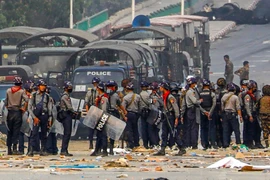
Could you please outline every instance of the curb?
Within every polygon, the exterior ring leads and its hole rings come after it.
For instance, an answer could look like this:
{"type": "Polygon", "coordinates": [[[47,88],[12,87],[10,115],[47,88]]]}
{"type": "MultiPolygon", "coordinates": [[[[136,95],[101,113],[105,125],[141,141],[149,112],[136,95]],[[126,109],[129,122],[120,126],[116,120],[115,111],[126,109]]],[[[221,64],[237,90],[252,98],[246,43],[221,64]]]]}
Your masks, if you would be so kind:
{"type": "MultiPolygon", "coordinates": [[[[230,31],[236,27],[236,23],[234,22],[232,22],[232,23],[228,25],[224,28],[219,31],[219,32],[214,35],[215,36],[210,37],[210,41],[214,42],[215,40],[220,39],[230,32],[230,31]]],[[[249,6],[247,9],[248,10],[253,10],[255,9],[257,5],[261,0],[254,0],[249,6]]]]}

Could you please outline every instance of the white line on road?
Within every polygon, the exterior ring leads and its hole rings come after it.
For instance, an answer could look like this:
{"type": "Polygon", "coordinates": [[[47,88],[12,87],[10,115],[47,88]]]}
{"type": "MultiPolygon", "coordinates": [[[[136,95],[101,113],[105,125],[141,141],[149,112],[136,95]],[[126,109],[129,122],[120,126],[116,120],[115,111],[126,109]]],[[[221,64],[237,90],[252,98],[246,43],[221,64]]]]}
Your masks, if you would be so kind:
{"type": "Polygon", "coordinates": [[[264,60],[266,59],[262,60],[249,60],[249,62],[254,62],[258,63],[259,62],[266,63],[270,61],[270,60],[264,60]]]}
{"type": "Polygon", "coordinates": [[[263,44],[270,44],[270,40],[266,41],[263,41],[262,45],[263,44]]]}

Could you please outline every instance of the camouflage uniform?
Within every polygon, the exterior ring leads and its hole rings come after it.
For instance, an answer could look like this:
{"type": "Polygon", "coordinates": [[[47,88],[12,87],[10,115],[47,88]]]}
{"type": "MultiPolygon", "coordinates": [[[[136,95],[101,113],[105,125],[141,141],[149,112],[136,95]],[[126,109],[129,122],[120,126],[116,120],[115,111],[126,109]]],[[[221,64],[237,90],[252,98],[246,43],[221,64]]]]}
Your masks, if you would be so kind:
{"type": "Polygon", "coordinates": [[[224,75],[226,79],[227,84],[231,83],[232,82],[233,82],[234,75],[233,74],[233,67],[234,69],[233,63],[229,60],[230,61],[226,62],[225,70],[225,74],[224,75]]]}
{"type": "Polygon", "coordinates": [[[247,67],[243,67],[234,72],[234,74],[238,75],[240,77],[240,81],[245,79],[248,80],[249,78],[249,68],[247,67]]]}

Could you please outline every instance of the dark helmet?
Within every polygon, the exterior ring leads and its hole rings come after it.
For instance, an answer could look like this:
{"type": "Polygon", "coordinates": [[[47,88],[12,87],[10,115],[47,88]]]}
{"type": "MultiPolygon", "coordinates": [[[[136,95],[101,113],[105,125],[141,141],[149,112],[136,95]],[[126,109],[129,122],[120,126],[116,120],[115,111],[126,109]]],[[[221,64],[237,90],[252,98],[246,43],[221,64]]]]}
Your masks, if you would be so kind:
{"type": "Polygon", "coordinates": [[[65,81],[64,83],[64,87],[62,88],[67,89],[72,89],[73,87],[72,83],[69,81],[65,81]]]}
{"type": "Polygon", "coordinates": [[[32,83],[34,84],[32,86],[33,90],[37,91],[38,89],[38,87],[36,83],[32,83]]]}
{"type": "Polygon", "coordinates": [[[130,82],[126,85],[126,89],[133,90],[134,88],[134,84],[131,82],[130,82]]]}
{"type": "Polygon", "coordinates": [[[50,94],[51,92],[51,87],[49,86],[47,86],[47,93],[50,94]]]}
{"type": "Polygon", "coordinates": [[[151,89],[153,90],[157,90],[159,88],[159,84],[156,82],[152,82],[150,86],[151,89]]]}
{"type": "Polygon", "coordinates": [[[252,80],[249,81],[253,83],[254,83],[256,87],[255,88],[259,87],[258,86],[256,81],[252,80]]]}
{"type": "Polygon", "coordinates": [[[217,85],[220,87],[224,87],[226,84],[226,80],[223,78],[219,78],[217,81],[217,85]]]}
{"type": "Polygon", "coordinates": [[[95,76],[92,80],[92,84],[97,83],[99,83],[101,81],[100,78],[96,77],[95,76]]]}
{"type": "Polygon", "coordinates": [[[140,84],[141,87],[149,87],[149,86],[148,82],[144,81],[143,80],[140,84]]]}
{"type": "Polygon", "coordinates": [[[160,87],[162,87],[167,90],[170,90],[170,83],[168,82],[162,82],[160,85],[160,87]]]}
{"type": "Polygon", "coordinates": [[[109,80],[106,84],[106,86],[118,86],[116,82],[113,80],[109,80]]]}
{"type": "Polygon", "coordinates": [[[243,86],[247,86],[249,84],[249,80],[245,79],[243,79],[240,81],[240,85],[243,86]]]}
{"type": "Polygon", "coordinates": [[[171,91],[175,91],[178,92],[179,90],[179,84],[174,82],[172,83],[170,83],[170,89],[171,91]]]}
{"type": "Polygon", "coordinates": [[[263,85],[262,92],[265,97],[266,96],[270,96],[270,85],[265,85],[264,87],[263,85]]]}
{"type": "Polygon", "coordinates": [[[31,92],[33,87],[32,84],[33,83],[25,83],[23,87],[26,91],[31,92]]]}
{"type": "Polygon", "coordinates": [[[103,90],[104,91],[105,90],[105,86],[104,82],[100,81],[97,87],[99,89],[103,90]]]}
{"type": "Polygon", "coordinates": [[[227,86],[227,90],[230,91],[235,91],[236,89],[235,85],[233,83],[229,83],[227,86]]]}
{"type": "Polygon", "coordinates": [[[250,80],[248,84],[247,83],[247,87],[248,89],[257,88],[256,82],[251,80],[250,80]]]}
{"type": "Polygon", "coordinates": [[[21,85],[23,82],[21,77],[17,76],[15,76],[14,79],[14,84],[21,85]]]}
{"type": "Polygon", "coordinates": [[[42,86],[47,86],[46,82],[42,79],[40,79],[39,81],[38,79],[37,86],[44,85],[42,86]]]}
{"type": "Polygon", "coordinates": [[[196,78],[192,77],[187,80],[187,84],[189,85],[197,83],[197,82],[196,78]]]}
{"type": "Polygon", "coordinates": [[[203,86],[210,86],[211,84],[211,82],[207,79],[203,79],[203,86]]]}

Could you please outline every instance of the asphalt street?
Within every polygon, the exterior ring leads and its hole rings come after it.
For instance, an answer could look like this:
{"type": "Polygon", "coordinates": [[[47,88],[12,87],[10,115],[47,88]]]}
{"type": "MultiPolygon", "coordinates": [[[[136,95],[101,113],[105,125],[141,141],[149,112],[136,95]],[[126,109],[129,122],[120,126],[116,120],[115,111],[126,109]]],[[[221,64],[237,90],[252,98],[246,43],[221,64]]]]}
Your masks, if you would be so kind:
{"type": "MultiPolygon", "coordinates": [[[[270,72],[270,34],[269,27],[270,29],[270,24],[265,25],[247,25],[239,26],[232,32],[226,36],[222,40],[218,40],[211,44],[211,57],[212,63],[210,71],[214,73],[210,75],[211,80],[215,82],[219,77],[223,77],[225,67],[225,63],[222,57],[226,54],[229,55],[234,65],[234,70],[240,68],[245,60],[250,62],[250,79],[256,80],[260,87],[264,84],[270,84],[270,77],[269,79],[270,72]]],[[[239,77],[235,76],[234,81],[235,83],[239,83],[239,77]]]]}

